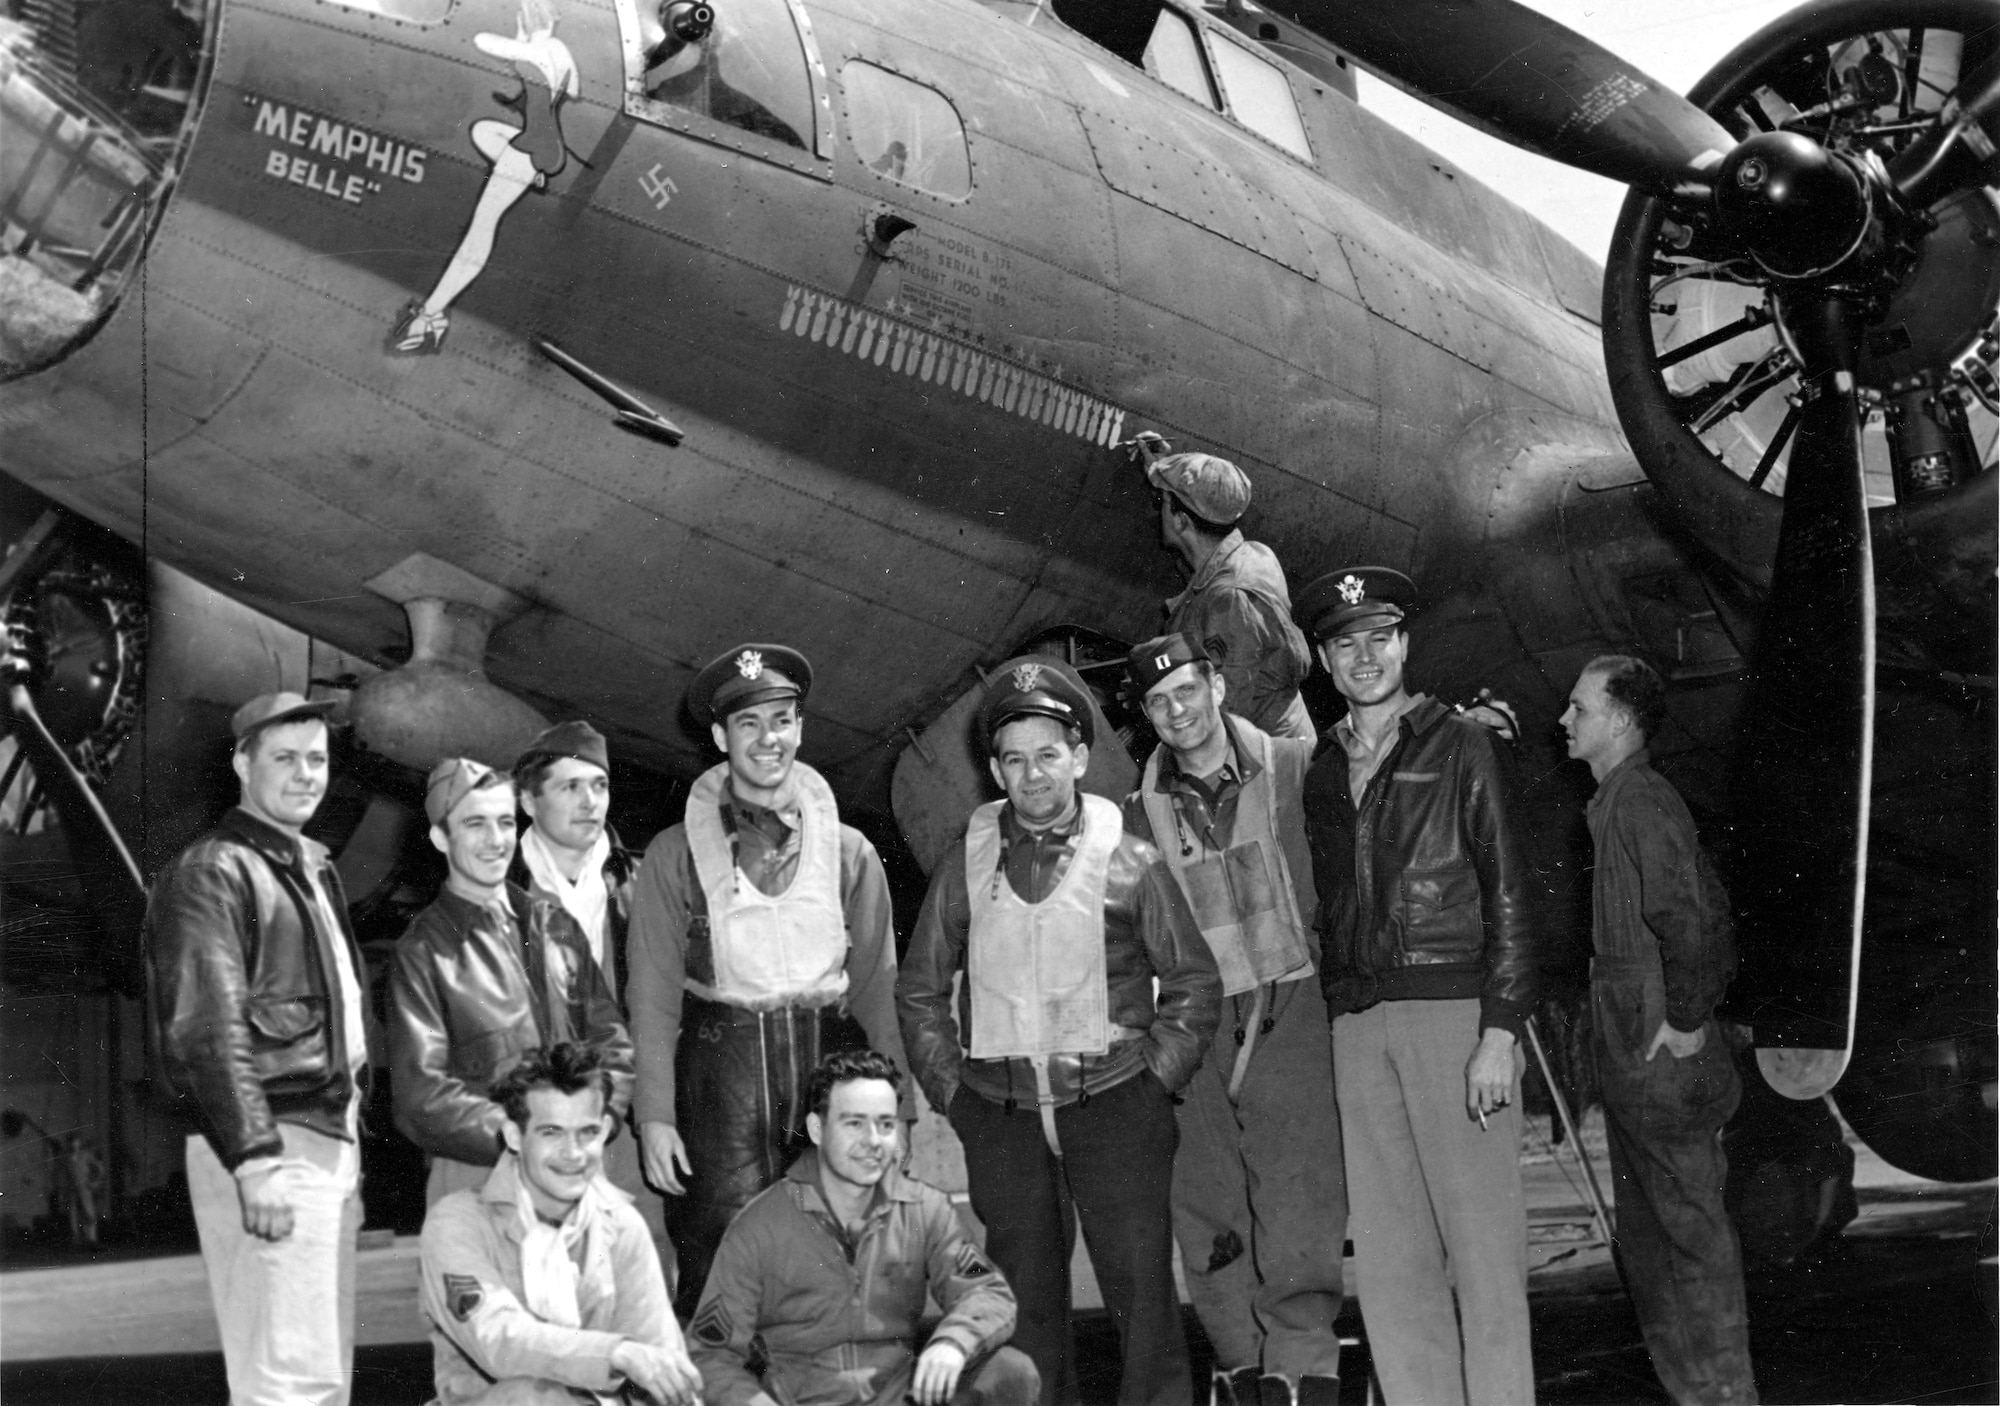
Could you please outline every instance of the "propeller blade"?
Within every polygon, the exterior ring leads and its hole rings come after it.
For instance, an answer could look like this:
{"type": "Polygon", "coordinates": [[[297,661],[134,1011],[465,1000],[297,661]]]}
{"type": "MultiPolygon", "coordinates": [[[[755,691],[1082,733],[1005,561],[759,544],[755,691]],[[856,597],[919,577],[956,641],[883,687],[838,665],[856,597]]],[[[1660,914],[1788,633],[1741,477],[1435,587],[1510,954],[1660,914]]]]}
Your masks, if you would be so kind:
{"type": "Polygon", "coordinates": [[[1866,875],[1875,693],[1875,597],[1862,451],[1862,420],[1852,372],[1837,364],[1809,382],[1818,391],[1800,413],[1789,459],[1779,546],[1743,731],[1741,833],[1747,858],[1737,897],[1747,989],[1757,989],[1762,1003],[1750,1015],[1767,1081],[1794,1098],[1818,1097],[1837,1082],[1852,1052],[1866,875]]]}
{"type": "Polygon", "coordinates": [[[1350,0],[1261,0],[1264,7],[1312,29],[1392,84],[1504,140],[1551,159],[1664,195],[1705,192],[1707,176],[1737,140],[1708,114],[1595,43],[1513,0],[1389,0],[1357,4],[1350,0]]]}
{"type": "Polygon", "coordinates": [[[138,997],[145,991],[139,939],[146,905],[146,891],[140,870],[98,797],[40,718],[15,657],[0,639],[0,680],[5,686],[5,706],[14,721],[9,730],[55,804],[79,871],[95,878],[84,884],[112,946],[100,959],[110,985],[129,997],[138,997]]]}

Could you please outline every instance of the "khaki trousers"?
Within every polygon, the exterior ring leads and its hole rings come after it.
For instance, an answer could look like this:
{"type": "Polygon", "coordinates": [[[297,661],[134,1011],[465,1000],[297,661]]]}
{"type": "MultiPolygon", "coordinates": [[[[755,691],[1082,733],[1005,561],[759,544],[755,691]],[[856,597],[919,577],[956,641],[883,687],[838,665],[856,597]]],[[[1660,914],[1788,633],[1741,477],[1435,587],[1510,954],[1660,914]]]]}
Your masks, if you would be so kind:
{"type": "Polygon", "coordinates": [[[1519,1160],[1522,1133],[1519,1077],[1526,1058],[1517,1048],[1513,1096],[1506,1107],[1489,1114],[1485,1128],[1467,1111],[1465,1070],[1480,1037],[1478,999],[1392,1001],[1338,1016],[1333,1021],[1334,1070],[1342,1121],[1352,1237],[1356,1251],[1357,1289],[1377,1379],[1390,1406],[1530,1406],[1535,1395],[1527,1302],[1526,1215],[1519,1160]]]}
{"type": "Polygon", "coordinates": [[[295,1216],[293,1232],[282,1240],[268,1241],[244,1231],[237,1183],[201,1135],[190,1136],[185,1150],[189,1189],[225,1360],[231,1406],[345,1406],[350,1397],[354,1334],[356,1236],[361,1222],[358,1145],[287,1123],[279,1125],[284,1143],[281,1167],[273,1175],[284,1179],[295,1216]]]}

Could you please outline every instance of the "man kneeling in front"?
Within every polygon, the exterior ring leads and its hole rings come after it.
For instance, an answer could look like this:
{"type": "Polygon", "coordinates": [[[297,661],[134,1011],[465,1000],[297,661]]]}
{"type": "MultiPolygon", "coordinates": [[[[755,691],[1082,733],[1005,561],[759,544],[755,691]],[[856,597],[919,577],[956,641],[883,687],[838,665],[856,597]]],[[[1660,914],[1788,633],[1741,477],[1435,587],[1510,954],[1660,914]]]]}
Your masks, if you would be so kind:
{"type": "Polygon", "coordinates": [[[1039,1375],[1026,1354],[1005,1345],[1017,1319],[1015,1297],[1005,1280],[967,1236],[944,1193],[901,1173],[900,1072],[890,1058],[868,1049],[823,1058],[809,1083],[807,1133],[813,1146],[735,1218],[720,1244],[690,1330],[707,1406],[903,1406],[1031,1406],[1039,1397],[1039,1375]],[[928,1288],[945,1313],[920,1354],[915,1346],[928,1288]]]}
{"type": "Polygon", "coordinates": [[[455,1191],[432,1207],[422,1231],[420,1295],[431,1326],[438,1406],[571,1406],[581,1401],[689,1405],[699,1399],[700,1382],[671,1311],[660,1265],[643,1218],[602,1173],[611,1079],[595,1047],[565,1041],[527,1054],[489,1092],[505,1113],[502,1155],[482,1188],[455,1191]]]}

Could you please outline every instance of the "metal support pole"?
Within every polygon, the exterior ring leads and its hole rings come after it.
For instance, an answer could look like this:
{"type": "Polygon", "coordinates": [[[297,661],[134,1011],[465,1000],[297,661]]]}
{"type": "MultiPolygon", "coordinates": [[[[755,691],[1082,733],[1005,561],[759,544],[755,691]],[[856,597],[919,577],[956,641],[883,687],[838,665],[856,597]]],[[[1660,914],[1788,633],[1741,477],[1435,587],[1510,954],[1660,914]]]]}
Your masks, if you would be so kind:
{"type": "Polygon", "coordinates": [[[1531,1015],[1525,1023],[1530,1043],[1555,1106],[1583,1174],[1585,1186],[1603,1243],[1609,1250],[1613,1243],[1608,1216],[1602,1194],[1563,1093],[1555,1080],[1535,1021],[1531,1015]]]}

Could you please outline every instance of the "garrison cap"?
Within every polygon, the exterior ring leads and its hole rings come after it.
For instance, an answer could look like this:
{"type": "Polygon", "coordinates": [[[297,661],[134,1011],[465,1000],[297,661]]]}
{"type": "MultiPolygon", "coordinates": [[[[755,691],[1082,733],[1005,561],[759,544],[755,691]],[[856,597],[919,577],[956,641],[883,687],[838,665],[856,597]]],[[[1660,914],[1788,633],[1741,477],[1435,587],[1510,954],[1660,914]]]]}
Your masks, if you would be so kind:
{"type": "Polygon", "coordinates": [[[586,721],[577,720],[553,725],[537,735],[517,757],[513,769],[517,776],[536,761],[571,758],[593,765],[608,773],[608,751],[605,737],[586,721]]]}
{"type": "Polygon", "coordinates": [[[252,733],[269,726],[310,718],[324,718],[338,706],[335,700],[310,700],[294,691],[280,691],[261,695],[240,706],[232,716],[232,730],[235,740],[240,743],[252,733]]]}
{"type": "Polygon", "coordinates": [[[1157,489],[1174,494],[1192,513],[1209,522],[1225,526],[1237,523],[1252,502],[1252,486],[1247,476],[1233,462],[1198,451],[1168,454],[1150,462],[1146,468],[1148,480],[1157,489]]]}
{"type": "Polygon", "coordinates": [[[1007,723],[1021,717],[1042,716],[1080,730],[1082,743],[1094,742],[1094,715],[1084,684],[1069,666],[1047,656],[1025,656],[1005,663],[993,677],[979,711],[980,736],[989,750],[996,733],[1007,723]]]}
{"type": "Polygon", "coordinates": [[[434,766],[428,776],[424,811],[431,825],[442,826],[455,807],[471,792],[499,783],[509,783],[506,776],[489,766],[468,758],[445,758],[434,766]]]}
{"type": "Polygon", "coordinates": [[[722,723],[732,712],[760,703],[789,698],[803,703],[812,683],[812,667],[800,652],[777,644],[749,643],[730,649],[706,666],[694,679],[687,696],[688,709],[699,722],[722,723]]]}
{"type": "Polygon", "coordinates": [[[1149,690],[1163,679],[1185,665],[1211,660],[1206,650],[1191,634],[1178,632],[1149,640],[1133,648],[1127,657],[1127,671],[1134,697],[1142,699],[1149,690]]]}
{"type": "Polygon", "coordinates": [[[1313,580],[1299,594],[1292,610],[1296,622],[1307,636],[1316,641],[1401,623],[1416,607],[1416,589],[1409,577],[1394,569],[1376,566],[1361,566],[1328,573],[1313,580]]]}

